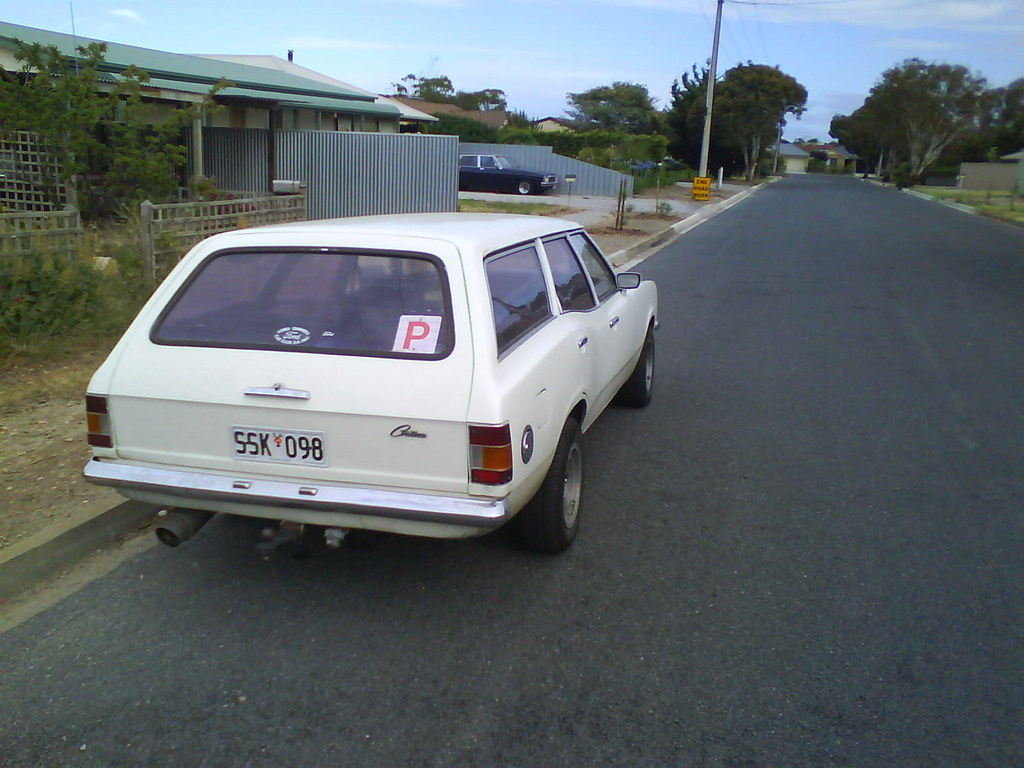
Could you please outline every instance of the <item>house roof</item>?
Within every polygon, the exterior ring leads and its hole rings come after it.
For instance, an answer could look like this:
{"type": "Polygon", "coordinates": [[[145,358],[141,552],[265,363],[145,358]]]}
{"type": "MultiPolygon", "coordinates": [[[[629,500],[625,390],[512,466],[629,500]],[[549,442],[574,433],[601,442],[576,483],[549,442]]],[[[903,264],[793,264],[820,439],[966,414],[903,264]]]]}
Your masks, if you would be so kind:
{"type": "Polygon", "coordinates": [[[453,104],[429,102],[424,100],[406,98],[392,97],[392,100],[434,116],[444,114],[468,118],[495,128],[500,128],[507,124],[509,113],[504,110],[495,109],[489,110],[465,110],[453,104]]]}
{"type": "Polygon", "coordinates": [[[1015,152],[1000,156],[1002,160],[1013,161],[1024,161],[1024,148],[1015,152]]]}
{"type": "Polygon", "coordinates": [[[397,116],[400,110],[393,105],[376,103],[374,94],[337,81],[332,83],[319,81],[281,70],[200,56],[174,53],[102,41],[7,23],[0,21],[0,47],[10,49],[14,40],[54,47],[67,56],[75,55],[77,47],[96,42],[105,42],[107,49],[105,59],[99,68],[100,72],[116,77],[133,65],[147,72],[152,79],[150,86],[196,94],[196,86],[205,86],[204,92],[223,78],[232,84],[218,95],[265,100],[283,105],[340,111],[397,116]]]}
{"type": "Polygon", "coordinates": [[[834,154],[846,160],[853,160],[860,159],[858,155],[850,152],[840,144],[836,143],[814,143],[806,142],[798,145],[808,152],[819,151],[834,154]]]}
{"type": "Polygon", "coordinates": [[[806,158],[810,156],[809,153],[797,145],[784,141],[779,146],[779,155],[783,157],[806,158]]]}
{"type": "Polygon", "coordinates": [[[247,55],[201,54],[202,57],[221,61],[237,63],[277,70],[310,80],[356,91],[374,99],[376,103],[391,105],[398,109],[402,120],[426,122],[436,122],[437,118],[408,106],[398,101],[371,92],[282,58],[272,55],[247,55]]]}

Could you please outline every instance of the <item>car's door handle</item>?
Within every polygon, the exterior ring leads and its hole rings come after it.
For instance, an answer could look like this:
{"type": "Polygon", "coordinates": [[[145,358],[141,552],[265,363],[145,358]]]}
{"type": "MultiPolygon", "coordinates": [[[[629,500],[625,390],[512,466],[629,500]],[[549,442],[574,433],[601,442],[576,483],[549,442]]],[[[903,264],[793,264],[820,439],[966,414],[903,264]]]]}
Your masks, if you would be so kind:
{"type": "Polygon", "coordinates": [[[245,390],[243,394],[251,396],[266,396],[310,400],[310,391],[286,388],[282,383],[276,383],[270,387],[252,387],[245,390]]]}
{"type": "Polygon", "coordinates": [[[613,328],[614,327],[619,323],[620,319],[618,316],[612,318],[609,322],[609,328],[613,328]]]}
{"type": "Polygon", "coordinates": [[[578,347],[582,349],[588,343],[589,339],[588,337],[584,336],[585,337],[581,337],[578,341],[578,347]]]}

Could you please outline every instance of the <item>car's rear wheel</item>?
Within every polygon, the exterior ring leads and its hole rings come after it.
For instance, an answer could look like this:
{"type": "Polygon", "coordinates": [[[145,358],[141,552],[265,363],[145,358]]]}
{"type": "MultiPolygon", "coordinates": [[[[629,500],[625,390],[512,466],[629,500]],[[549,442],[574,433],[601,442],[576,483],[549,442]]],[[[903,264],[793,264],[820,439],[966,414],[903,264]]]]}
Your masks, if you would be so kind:
{"type": "Polygon", "coordinates": [[[649,328],[644,341],[639,358],[633,371],[617,393],[616,402],[629,407],[646,407],[652,400],[655,366],[655,350],[653,328],[649,328]]]}
{"type": "Polygon", "coordinates": [[[516,190],[519,195],[529,195],[533,193],[534,187],[533,182],[527,179],[522,179],[517,182],[517,186],[516,190]]]}
{"type": "Polygon", "coordinates": [[[559,439],[551,466],[540,488],[534,497],[518,516],[520,534],[524,544],[530,549],[548,553],[560,553],[572,545],[579,528],[583,489],[584,467],[581,429],[576,420],[571,418],[566,421],[559,439]]]}

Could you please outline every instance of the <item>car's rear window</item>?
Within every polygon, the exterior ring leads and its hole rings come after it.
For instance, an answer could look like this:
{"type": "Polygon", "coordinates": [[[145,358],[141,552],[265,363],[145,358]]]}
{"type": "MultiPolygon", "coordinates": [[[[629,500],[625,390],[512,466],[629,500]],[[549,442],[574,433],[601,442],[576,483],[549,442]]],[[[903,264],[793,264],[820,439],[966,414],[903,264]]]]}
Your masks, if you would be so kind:
{"type": "Polygon", "coordinates": [[[162,344],[248,348],[382,356],[405,356],[436,359],[447,355],[453,343],[447,282],[440,262],[423,254],[363,253],[332,251],[240,250],[220,253],[205,261],[164,310],[151,335],[154,342],[162,344]]]}

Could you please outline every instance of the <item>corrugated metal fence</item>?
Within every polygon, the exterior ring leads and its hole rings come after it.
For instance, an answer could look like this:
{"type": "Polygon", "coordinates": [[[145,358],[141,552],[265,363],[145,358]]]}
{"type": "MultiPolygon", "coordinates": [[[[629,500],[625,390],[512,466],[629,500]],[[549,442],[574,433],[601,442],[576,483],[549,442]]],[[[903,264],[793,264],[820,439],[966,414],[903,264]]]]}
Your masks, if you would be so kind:
{"type": "Polygon", "coordinates": [[[203,128],[203,153],[204,175],[213,180],[217,187],[221,189],[245,191],[260,194],[269,194],[268,151],[269,130],[264,129],[203,128]]]}
{"type": "MultiPolygon", "coordinates": [[[[278,131],[275,135],[275,178],[303,181],[306,185],[309,219],[392,213],[454,211],[457,206],[457,138],[452,136],[312,131],[278,131]]],[[[205,128],[204,133],[204,171],[220,188],[264,193],[268,191],[268,131],[264,129],[237,129],[205,128]]]]}
{"type": "Polygon", "coordinates": [[[560,178],[560,184],[552,190],[552,194],[568,194],[569,189],[564,180],[567,174],[575,174],[577,178],[572,187],[572,194],[593,196],[616,197],[619,193],[621,181],[626,180],[626,194],[631,197],[633,189],[633,176],[556,154],[548,146],[469,143],[460,143],[459,153],[495,154],[504,156],[517,167],[544,173],[556,173],[560,178]]]}

